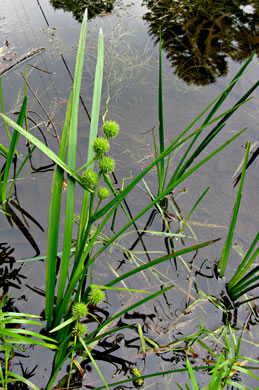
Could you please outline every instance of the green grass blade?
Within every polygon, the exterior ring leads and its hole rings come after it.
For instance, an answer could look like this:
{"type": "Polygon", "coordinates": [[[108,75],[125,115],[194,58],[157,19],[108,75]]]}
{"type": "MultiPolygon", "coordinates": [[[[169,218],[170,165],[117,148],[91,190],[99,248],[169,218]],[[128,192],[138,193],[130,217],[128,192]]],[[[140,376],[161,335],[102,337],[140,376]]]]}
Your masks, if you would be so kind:
{"type": "MultiPolygon", "coordinates": [[[[223,149],[235,139],[242,134],[246,130],[244,129],[231,138],[213,152],[210,154],[188,171],[169,187],[168,187],[154,200],[147,206],[136,216],[118,232],[98,251],[92,260],[93,260],[97,257],[114,241],[136,221],[160,200],[164,197],[178,185],[213,157],[220,151],[223,149]]],[[[95,240],[102,228],[113,213],[115,209],[112,209],[107,215],[99,226],[91,242],[95,240]]],[[[126,196],[125,193],[130,189],[128,188],[136,183],[132,182],[123,192],[119,194],[115,200],[115,203],[118,199],[120,200],[122,196],[126,196]]],[[[89,251],[87,250],[83,257],[85,258],[89,251]]],[[[143,172],[136,179],[143,176],[143,172]]],[[[110,202],[111,204],[114,200],[110,202]]],[[[99,211],[102,212],[102,210],[99,211]]]]}
{"type": "Polygon", "coordinates": [[[247,252],[243,260],[234,274],[230,280],[227,285],[228,290],[232,290],[232,289],[236,283],[238,283],[245,273],[249,268],[254,261],[256,257],[258,254],[258,248],[256,251],[249,261],[249,259],[259,239],[259,234],[258,232],[253,242],[247,252]]]}
{"type": "MultiPolygon", "coordinates": [[[[65,164],[65,162],[60,159],[56,154],[43,143],[31,134],[25,130],[8,117],[0,113],[0,116],[8,122],[10,126],[14,128],[16,130],[26,138],[32,143],[37,146],[40,150],[54,162],[65,171],[78,182],[79,185],[86,189],[82,182],[80,178],[77,174],[74,174],[73,170],[65,164]]],[[[91,192],[91,190],[87,189],[87,190],[91,192]]]]}
{"type": "Polygon", "coordinates": [[[209,187],[208,187],[199,198],[185,219],[185,220],[180,230],[180,232],[182,232],[186,224],[196,208],[207,193],[209,191],[209,187]]]}
{"type": "Polygon", "coordinates": [[[228,111],[220,121],[211,131],[201,143],[198,147],[186,162],[176,176],[174,175],[172,179],[170,180],[169,185],[175,178],[179,178],[193,162],[195,158],[197,158],[207,146],[224,127],[227,121],[234,113],[239,107],[247,101],[248,96],[258,87],[259,83],[259,81],[252,86],[232,108],[232,109],[228,111]]]}
{"type": "Polygon", "coordinates": [[[243,169],[240,181],[235,204],[232,217],[226,241],[223,249],[222,254],[217,267],[219,272],[219,276],[222,278],[224,275],[227,263],[230,250],[233,236],[237,218],[240,204],[242,196],[242,192],[247,163],[250,147],[250,142],[247,142],[246,149],[246,153],[244,162],[243,169]]]}
{"type": "Polygon", "coordinates": [[[22,382],[34,390],[40,390],[39,388],[30,381],[22,376],[18,374],[11,371],[8,371],[7,373],[8,377],[11,377],[20,382],[22,382]]]}
{"type": "Polygon", "coordinates": [[[82,337],[80,335],[79,339],[86,352],[93,364],[95,368],[103,382],[105,386],[105,388],[109,390],[109,387],[102,373],[99,368],[90,351],[84,341],[82,337]]]}
{"type": "Polygon", "coordinates": [[[5,341],[9,344],[24,344],[28,345],[32,344],[42,346],[46,348],[53,349],[57,348],[56,347],[56,345],[43,342],[42,341],[33,339],[29,337],[24,336],[20,334],[15,333],[15,331],[10,329],[2,329],[1,331],[1,335],[4,336],[5,336],[9,338],[5,341]]]}
{"type": "MultiPolygon", "coordinates": [[[[227,379],[226,384],[232,386],[230,387],[242,390],[250,390],[247,386],[243,385],[242,384],[232,380],[228,380],[227,379]]],[[[256,390],[255,388],[254,390],[256,390]]]]}
{"type": "MultiPolygon", "coordinates": [[[[77,138],[78,118],[78,114],[81,83],[83,70],[85,46],[87,27],[87,8],[83,18],[78,48],[75,70],[71,108],[71,117],[68,146],[68,166],[74,171],[76,170],[77,158],[77,138]]],[[[63,249],[60,273],[56,305],[59,306],[62,299],[69,270],[69,262],[72,243],[72,239],[74,222],[75,185],[75,182],[72,178],[68,177],[67,180],[66,203],[64,228],[63,249]]]]}
{"type": "MultiPolygon", "coordinates": [[[[100,107],[102,87],[103,74],[104,52],[104,39],[103,34],[100,28],[98,44],[97,62],[96,67],[94,87],[92,108],[91,117],[90,133],[89,138],[88,153],[87,162],[91,161],[95,156],[93,149],[93,140],[97,137],[99,120],[100,111],[100,107]]],[[[80,217],[80,222],[77,239],[77,254],[78,254],[86,227],[86,222],[88,218],[89,198],[89,193],[84,192],[80,217]]],[[[89,169],[94,169],[94,164],[93,162],[89,167],[89,169]]],[[[75,261],[75,268],[77,265],[77,261],[75,261]]]]}
{"type": "MultiPolygon", "coordinates": [[[[259,270],[259,266],[258,266],[253,269],[240,280],[239,281],[239,282],[234,285],[231,290],[230,289],[231,294],[235,294],[237,292],[242,290],[248,286],[255,281],[259,279],[259,274],[258,275],[259,270]],[[258,276],[256,276],[257,274],[258,276]]],[[[257,251],[257,252],[254,254],[258,256],[259,254],[259,247],[257,251]]]]}
{"type": "Polygon", "coordinates": [[[10,200],[12,193],[13,188],[16,182],[16,181],[20,175],[21,172],[26,163],[32,155],[33,153],[36,148],[36,146],[34,146],[27,155],[22,162],[13,179],[11,184],[7,198],[8,202],[10,200]]]}
{"type": "MultiPolygon", "coordinates": [[[[94,140],[97,136],[99,123],[100,109],[102,89],[103,72],[104,54],[104,39],[102,29],[100,29],[99,34],[98,46],[97,61],[95,75],[94,87],[92,107],[91,118],[90,132],[88,150],[88,161],[94,159],[95,153],[92,146],[94,140]]],[[[94,163],[89,167],[93,170],[94,163]]]]}
{"type": "Polygon", "coordinates": [[[8,153],[8,149],[6,148],[1,144],[0,145],[0,151],[1,153],[0,154],[5,158],[7,158],[8,153]]]}
{"type": "MultiPolygon", "coordinates": [[[[116,209],[120,203],[120,197],[123,193],[123,200],[127,194],[136,184],[143,176],[145,174],[143,173],[137,177],[137,181],[129,186],[117,196],[114,200],[109,203],[113,205],[115,202],[115,206],[111,209],[111,205],[108,206],[108,210],[112,210],[108,214],[103,220],[96,231],[91,240],[88,244],[86,249],[82,252],[83,248],[86,243],[87,235],[85,240],[83,240],[78,257],[80,257],[80,261],[77,263],[77,267],[74,267],[72,276],[67,289],[65,302],[64,299],[58,311],[59,314],[56,319],[55,326],[58,325],[63,315],[62,310],[64,310],[68,304],[70,297],[75,286],[78,281],[82,276],[82,270],[84,266],[85,259],[93,246],[98,235],[109,219],[116,209]]],[[[123,229],[125,230],[141,216],[139,215],[130,221],[123,229]]],[[[148,209],[154,205],[158,200],[157,198],[156,201],[152,202],[148,209]]],[[[109,241],[109,244],[103,247],[103,251],[112,241],[109,241]]],[[[113,240],[118,236],[121,234],[118,234],[113,237],[113,240]]],[[[148,210],[145,209],[141,214],[141,215],[148,210]]],[[[161,194],[159,199],[165,195],[161,194]]],[[[106,207],[102,208],[106,211],[106,207]]],[[[149,166],[147,170],[151,169],[149,166]]],[[[93,217],[91,222],[93,224],[93,217]]],[[[98,254],[101,252],[99,250],[98,254]]],[[[92,261],[95,259],[93,257],[92,261]]],[[[91,264],[89,262],[88,266],[91,264]]]]}
{"type": "MultiPolygon", "coordinates": [[[[19,329],[17,332],[17,329],[8,329],[11,334],[12,332],[12,337],[19,339],[19,336],[22,334],[42,339],[43,340],[50,341],[52,346],[51,349],[55,349],[58,347],[55,345],[56,341],[55,340],[47,336],[42,335],[32,331],[25,329],[19,329]]],[[[6,341],[8,342],[8,338],[6,341]]],[[[37,344],[37,340],[35,340],[36,342],[37,344]]],[[[29,340],[31,340],[30,337],[29,340]]],[[[41,325],[40,323],[39,325],[41,325]]]]}
{"type": "MultiPolygon", "coordinates": [[[[159,130],[159,136],[160,154],[163,153],[164,149],[164,136],[163,105],[163,95],[162,74],[162,43],[161,28],[160,30],[160,37],[159,58],[159,91],[158,108],[159,130]]],[[[158,188],[159,194],[162,190],[163,181],[164,175],[164,158],[162,158],[160,162],[159,178],[159,190],[158,188]]]]}
{"type": "Polygon", "coordinates": [[[140,324],[141,323],[137,323],[138,332],[140,340],[140,341],[142,352],[144,355],[145,357],[146,353],[146,346],[144,337],[142,328],[140,324]]]}
{"type": "Polygon", "coordinates": [[[217,240],[213,240],[202,243],[186,248],[170,253],[170,254],[157,259],[140,266],[118,277],[112,281],[107,283],[105,286],[110,287],[116,284],[122,280],[124,280],[129,277],[144,270],[157,265],[174,257],[177,257],[193,251],[195,251],[204,247],[211,245],[219,240],[220,239],[215,239],[217,240]]]}
{"type": "Polygon", "coordinates": [[[193,390],[199,390],[199,388],[193,371],[192,367],[188,358],[188,356],[186,356],[186,365],[188,370],[189,376],[192,386],[193,390]]]}
{"type": "MultiPolygon", "coordinates": [[[[116,382],[107,385],[112,386],[120,386],[129,382],[132,382],[136,380],[137,379],[143,379],[154,378],[153,382],[157,377],[173,374],[176,373],[184,373],[188,371],[188,369],[187,368],[183,368],[181,369],[176,369],[167,371],[163,371],[146,375],[142,375],[141,377],[135,378],[130,378],[116,382]]],[[[208,366],[202,366],[198,367],[193,367],[194,372],[195,371],[199,371],[208,370],[212,367],[208,366]]],[[[101,387],[95,387],[95,390],[101,390],[105,388],[104,386],[99,386],[101,387]]]]}
{"type": "MultiPolygon", "coordinates": [[[[55,289],[56,277],[56,266],[58,250],[59,228],[62,191],[62,185],[64,177],[64,171],[57,165],[54,170],[52,181],[50,203],[49,209],[48,224],[47,256],[46,257],[46,290],[45,313],[47,321],[46,328],[50,329],[53,319],[53,313],[55,289]]],[[[60,161],[65,161],[66,157],[66,151],[68,140],[69,131],[72,106],[72,95],[71,93],[68,103],[62,136],[60,146],[59,155],[60,161]]]]}
{"type": "Polygon", "coordinates": [[[259,376],[256,375],[251,371],[246,368],[239,365],[236,365],[234,366],[237,371],[244,373],[257,380],[258,382],[259,380],[259,376]]]}
{"type": "MultiPolygon", "coordinates": [[[[90,222],[92,223],[106,214],[106,212],[110,210],[113,205],[119,201],[123,200],[126,196],[147,173],[164,157],[170,153],[184,143],[194,135],[196,134],[198,130],[191,134],[184,139],[179,141],[179,137],[154,161],[135,178],[129,185],[112,200],[96,213],[92,218],[90,222]]],[[[209,160],[222,150],[244,132],[247,129],[243,129],[210,154],[202,160],[187,172],[165,189],[142,213],[142,215],[150,208],[166,195],[189,176],[197,170],[209,160]]],[[[134,221],[138,218],[136,216],[132,221],[136,222],[134,221]]]]}
{"type": "Polygon", "coordinates": [[[223,359],[223,354],[222,352],[220,356],[219,356],[215,366],[213,369],[211,378],[209,386],[209,390],[214,390],[218,389],[221,381],[222,375],[218,372],[220,363],[223,359]]]}
{"type": "MultiPolygon", "coordinates": [[[[19,134],[15,129],[11,140],[11,141],[6,163],[3,180],[2,187],[2,202],[3,204],[6,200],[7,196],[7,184],[9,176],[11,166],[15,153],[19,138],[19,134]]],[[[25,96],[23,100],[22,106],[17,120],[17,124],[22,127],[24,119],[26,111],[27,103],[27,97],[25,96]]]]}
{"type": "MultiPolygon", "coordinates": [[[[255,54],[254,52],[250,57],[237,73],[228,86],[225,90],[224,93],[214,100],[215,104],[210,112],[204,121],[201,128],[206,125],[218,110],[225,100],[235,85],[242,75],[249,64],[252,60],[255,54]]],[[[177,176],[180,169],[191,149],[194,144],[199,136],[201,132],[200,130],[195,136],[180,161],[174,173],[173,180],[174,180],[176,176],[177,176]]]]}
{"type": "Polygon", "coordinates": [[[156,292],[126,308],[123,310],[117,313],[113,316],[107,320],[95,330],[88,335],[86,337],[85,341],[90,340],[91,340],[92,335],[93,337],[97,331],[98,332],[116,319],[120,317],[127,312],[128,312],[135,309],[135,308],[140,306],[156,298],[162,294],[164,294],[172,288],[175,286],[173,285],[170,286],[165,288],[160,290],[161,291],[156,292]]]}

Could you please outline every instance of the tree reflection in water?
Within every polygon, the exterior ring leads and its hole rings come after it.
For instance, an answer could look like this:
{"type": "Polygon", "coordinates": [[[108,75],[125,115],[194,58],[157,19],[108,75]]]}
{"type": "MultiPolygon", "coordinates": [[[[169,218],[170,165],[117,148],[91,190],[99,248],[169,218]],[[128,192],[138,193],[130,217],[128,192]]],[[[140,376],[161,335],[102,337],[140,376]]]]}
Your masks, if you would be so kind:
{"type": "Polygon", "coordinates": [[[255,0],[240,1],[236,0],[187,0],[183,1],[161,0],[143,0],[143,4],[147,6],[149,10],[143,17],[149,24],[149,33],[155,37],[155,42],[159,42],[159,33],[160,27],[162,32],[162,45],[167,53],[167,57],[175,69],[174,73],[188,84],[204,85],[215,82],[217,77],[225,76],[228,71],[228,57],[235,61],[241,62],[249,57],[255,49],[259,54],[259,41],[257,25],[258,13],[255,0]]]}
{"type": "Polygon", "coordinates": [[[85,9],[88,8],[88,19],[93,18],[99,14],[110,13],[113,9],[115,0],[50,0],[50,2],[54,8],[59,9],[63,7],[64,11],[72,12],[73,16],[77,21],[82,22],[83,17],[85,9]]]}

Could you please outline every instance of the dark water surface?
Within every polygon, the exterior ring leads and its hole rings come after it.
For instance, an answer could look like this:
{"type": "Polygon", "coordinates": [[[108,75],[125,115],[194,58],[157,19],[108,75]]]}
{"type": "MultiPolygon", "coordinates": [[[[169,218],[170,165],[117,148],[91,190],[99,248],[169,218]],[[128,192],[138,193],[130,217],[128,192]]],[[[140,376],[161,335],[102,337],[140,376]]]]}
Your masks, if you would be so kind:
{"type": "MultiPolygon", "coordinates": [[[[85,61],[79,119],[78,166],[85,161],[88,144],[89,121],[96,57],[96,50],[99,28],[103,28],[105,47],[104,79],[101,112],[104,112],[107,95],[111,95],[108,117],[119,122],[121,129],[119,137],[112,143],[111,152],[116,161],[116,173],[119,184],[123,177],[136,176],[154,157],[151,129],[158,131],[158,30],[162,28],[165,137],[167,144],[194,119],[202,109],[226,87],[245,60],[255,50],[258,43],[255,1],[229,1],[190,1],[181,7],[182,2],[160,1],[100,1],[96,7],[91,1],[0,0],[0,69],[34,49],[45,49],[3,74],[2,81],[5,110],[9,116],[16,118],[21,104],[24,88],[21,73],[25,71],[25,63],[33,65],[28,67],[28,80],[61,135],[67,101],[72,84],[76,53],[84,5],[90,6],[85,61]]],[[[43,262],[33,262],[22,265],[12,264],[14,259],[21,259],[46,254],[48,206],[52,172],[49,159],[36,151],[17,184],[13,207],[27,230],[10,226],[4,214],[0,213],[1,273],[2,287],[12,295],[14,307],[21,312],[41,314],[44,307],[44,297],[32,291],[31,287],[45,290],[45,267],[43,262]],[[44,231],[22,215],[14,206],[18,204],[36,219],[44,231]],[[8,264],[5,256],[9,252],[8,264]]],[[[258,92],[254,91],[252,101],[241,107],[208,149],[212,151],[236,132],[247,127],[246,132],[183,184],[175,193],[182,215],[186,216],[207,186],[210,191],[192,216],[192,228],[200,242],[219,237],[225,238],[237,191],[233,186],[233,176],[243,157],[245,141],[250,140],[255,151],[258,147],[258,92]]],[[[202,319],[208,329],[215,330],[222,325],[222,312],[208,302],[195,306],[191,314],[183,315],[190,274],[183,259],[176,270],[174,262],[165,264],[158,269],[163,274],[140,276],[127,282],[127,287],[156,291],[168,281],[176,286],[169,294],[123,318],[123,324],[136,323],[147,326],[147,336],[163,346],[174,339],[197,332],[202,319]]],[[[113,363],[102,361],[99,355],[95,357],[108,382],[122,379],[128,375],[129,362],[136,364],[143,374],[184,367],[185,353],[148,354],[145,365],[137,348],[131,347],[138,344],[136,331],[129,330],[124,334],[127,346],[114,353],[113,363]],[[123,372],[112,379],[118,368],[123,372]]],[[[258,158],[247,171],[234,242],[246,251],[258,231],[259,210],[258,158]]],[[[217,244],[198,253],[194,268],[198,272],[195,279],[202,291],[219,297],[226,281],[215,280],[213,270],[224,244],[222,240],[217,244]]],[[[123,236],[111,252],[96,261],[96,275],[104,283],[111,279],[111,268],[116,269],[124,256],[118,245],[134,250],[136,265],[148,260],[144,250],[132,232],[123,236]]],[[[55,130],[29,90],[30,127],[37,123],[34,134],[41,139],[45,138],[56,153],[59,145],[52,135],[55,130]]],[[[35,348],[22,360],[24,367],[32,368],[38,366],[31,380],[42,389],[46,385],[51,368],[52,354],[35,348]]],[[[254,66],[239,82],[232,92],[224,109],[230,108],[257,79],[258,67],[254,66]]],[[[143,239],[151,260],[166,253],[166,243],[163,237],[147,236],[143,239]]],[[[112,314],[123,305],[138,299],[132,294],[110,292],[109,303],[102,307],[112,314]]],[[[145,385],[158,389],[175,389],[175,381],[183,385],[189,378],[177,375],[157,380],[146,381],[145,385]]],[[[147,203],[147,197],[142,184],[128,200],[132,214],[136,215],[147,203]]],[[[93,367],[80,388],[93,388],[102,384],[93,367]]],[[[228,270],[231,275],[240,261],[239,255],[232,249],[228,270]]],[[[162,231],[161,216],[156,215],[150,230],[162,231]]],[[[156,172],[152,171],[146,181],[156,191],[156,172]]],[[[239,329],[246,318],[246,309],[240,309],[237,322],[239,329]]],[[[243,354],[255,357],[258,352],[245,344],[243,354]]],[[[1,123],[1,143],[8,146],[3,123],[1,123]]],[[[206,355],[203,351],[193,365],[203,365],[206,355]]],[[[25,156],[28,151],[24,141],[20,139],[20,150],[25,156]]],[[[197,374],[201,386],[205,386],[207,379],[204,374],[197,374]]],[[[130,268],[128,259],[117,272],[126,272],[130,268]]],[[[256,383],[244,376],[244,383],[253,389],[256,383]]],[[[250,326],[250,339],[256,342],[255,328],[250,326]]],[[[150,215],[140,220],[139,229],[143,229],[150,215]]],[[[116,230],[126,221],[122,214],[117,222],[116,230]]],[[[80,213],[80,197],[79,193],[76,212],[80,213]]],[[[117,340],[110,340],[110,347],[117,345],[117,340]]],[[[179,227],[175,221],[172,230],[176,232],[179,227]]],[[[186,245],[194,244],[193,240],[186,239],[186,245]]],[[[102,353],[104,347],[98,345],[97,350],[102,353]]],[[[106,235],[111,236],[111,230],[107,227],[106,235]]],[[[12,369],[20,373],[18,364],[12,369]]],[[[58,379],[65,375],[65,366],[58,379]]],[[[193,286],[190,293],[196,297],[193,286]]],[[[251,63],[256,66],[257,58],[251,63]]],[[[187,255],[185,261],[192,260],[187,255]]]]}

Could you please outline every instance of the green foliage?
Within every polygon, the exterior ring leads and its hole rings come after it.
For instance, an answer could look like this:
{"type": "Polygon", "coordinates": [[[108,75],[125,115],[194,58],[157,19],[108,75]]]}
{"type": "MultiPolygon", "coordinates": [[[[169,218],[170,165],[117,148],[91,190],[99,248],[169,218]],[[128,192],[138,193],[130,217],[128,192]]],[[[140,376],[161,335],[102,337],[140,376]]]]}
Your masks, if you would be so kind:
{"type": "Polygon", "coordinates": [[[259,267],[258,265],[251,269],[250,272],[247,272],[250,267],[255,263],[259,255],[259,248],[255,248],[259,240],[259,233],[258,233],[243,259],[241,263],[238,267],[234,274],[227,284],[226,288],[227,292],[233,303],[237,306],[258,298],[259,297],[246,298],[241,301],[236,302],[240,297],[244,298],[247,293],[255,289],[259,286],[259,267]]]}
{"type": "MultiPolygon", "coordinates": [[[[222,390],[226,389],[228,385],[231,385],[242,390],[249,390],[249,388],[240,383],[236,382],[231,379],[235,372],[240,372],[245,374],[254,379],[259,380],[259,378],[252,370],[257,366],[250,366],[251,362],[257,365],[258,361],[249,357],[242,355],[240,351],[243,333],[241,332],[237,338],[235,333],[239,332],[238,331],[227,325],[223,330],[221,334],[211,332],[208,336],[215,340],[221,345],[223,345],[222,352],[214,357],[211,367],[208,371],[211,376],[209,384],[201,389],[196,379],[194,372],[194,368],[190,363],[187,355],[186,360],[186,364],[188,371],[191,384],[193,390],[222,390]]],[[[206,348],[206,344],[200,343],[200,345],[206,348]]],[[[188,385],[186,383],[186,389],[189,389],[188,385]]]]}
{"type": "Polygon", "coordinates": [[[250,142],[248,142],[246,148],[246,154],[243,166],[243,169],[241,178],[238,191],[236,200],[231,221],[227,238],[223,249],[222,254],[217,267],[219,272],[220,277],[223,277],[225,272],[226,267],[229,254],[236,223],[239,209],[242,195],[242,192],[244,180],[246,169],[249,152],[250,146],[250,142]]]}
{"type": "MultiPolygon", "coordinates": [[[[6,160],[4,168],[3,181],[1,177],[0,188],[0,203],[2,206],[4,211],[6,211],[7,203],[11,197],[12,189],[25,163],[30,156],[30,154],[25,158],[23,163],[22,163],[20,168],[12,180],[12,184],[8,194],[7,191],[7,186],[10,179],[10,172],[12,163],[17,156],[18,156],[17,147],[20,135],[20,133],[15,129],[11,137],[6,120],[4,122],[6,130],[10,143],[9,150],[2,145],[0,146],[0,150],[2,155],[6,160]]],[[[25,95],[17,121],[17,124],[22,127],[26,113],[27,102],[27,98],[25,95]]],[[[4,109],[2,95],[2,90],[1,77],[0,80],[0,98],[1,110],[4,114],[4,109]]]]}
{"type": "MultiPolygon", "coordinates": [[[[226,288],[229,296],[236,306],[256,298],[246,299],[241,302],[236,302],[240,297],[244,297],[246,293],[254,289],[259,286],[259,267],[257,266],[252,269],[249,273],[247,273],[248,269],[252,266],[259,254],[259,247],[253,252],[259,239],[259,235],[258,233],[243,259],[237,270],[227,284],[226,288]]],[[[242,173],[237,194],[232,217],[228,233],[224,247],[217,267],[220,277],[224,276],[230,252],[234,232],[237,220],[242,194],[243,187],[250,147],[250,142],[247,141],[245,158],[244,160],[242,173]]]]}
{"type": "Polygon", "coordinates": [[[16,352],[21,351],[25,351],[25,345],[36,345],[53,350],[57,349],[56,341],[49,337],[40,334],[23,328],[27,325],[41,326],[42,324],[34,319],[40,319],[40,316],[22,313],[6,312],[3,309],[6,300],[2,298],[0,305],[0,337],[1,343],[0,350],[4,355],[4,367],[0,366],[0,384],[3,386],[2,389],[7,390],[12,382],[20,381],[36,390],[40,389],[27,379],[9,370],[10,362],[14,357],[16,352]]]}
{"type": "MultiPolygon", "coordinates": [[[[156,154],[154,161],[150,164],[124,188],[124,181],[121,190],[115,192],[108,175],[114,171],[115,163],[111,157],[105,156],[108,150],[109,139],[117,135],[119,130],[118,124],[112,121],[104,122],[103,131],[106,138],[96,138],[99,124],[102,84],[104,49],[103,35],[100,29],[99,37],[88,151],[85,164],[77,169],[77,138],[79,97],[82,77],[87,23],[87,13],[85,13],[82,25],[77,56],[73,87],[70,96],[58,155],[22,128],[21,122],[16,123],[2,114],[3,121],[25,137],[56,163],[52,181],[51,196],[49,209],[47,254],[46,259],[46,300],[45,311],[48,331],[55,332],[59,347],[54,358],[52,375],[45,389],[50,390],[59,371],[68,358],[71,361],[67,386],[69,388],[75,353],[83,347],[103,381],[105,388],[109,388],[91,352],[100,338],[109,333],[109,329],[115,320],[127,312],[157,298],[175,286],[171,284],[120,310],[100,324],[87,305],[100,305],[105,299],[104,289],[109,296],[109,289],[128,278],[145,270],[154,271],[154,267],[169,260],[211,245],[218,240],[212,240],[180,249],[173,249],[165,256],[157,258],[114,278],[99,288],[92,284],[94,264],[96,259],[142,217],[146,212],[155,207],[164,215],[163,203],[166,196],[240,135],[245,129],[236,134],[204,157],[201,154],[224,127],[227,121],[240,106],[245,103],[258,84],[253,85],[246,94],[239,99],[233,107],[222,113],[222,105],[250,62],[252,57],[243,66],[226,89],[217,97],[166,147],[164,142],[161,44],[160,48],[159,87],[159,148],[155,145],[156,154]],[[154,167],[158,173],[158,189],[156,197],[149,189],[151,200],[137,215],[131,217],[123,207],[128,220],[115,234],[102,240],[103,246],[98,244],[108,223],[126,198],[154,167]],[[75,245],[73,238],[75,233],[74,216],[77,183],[83,190],[83,196],[78,230],[75,245]],[[169,174],[169,165],[171,157],[183,144],[187,144],[187,149],[173,172],[169,174]],[[60,218],[62,207],[62,185],[65,171],[68,175],[67,184],[64,226],[60,227],[60,218]],[[60,238],[60,231],[64,232],[63,238],[61,267],[57,280],[57,295],[55,301],[57,267],[58,245],[60,238]],[[101,173],[113,196],[102,208],[100,202],[111,194],[106,187],[97,188],[101,173]],[[86,334],[87,330],[79,319],[90,315],[95,321],[90,333],[86,334]],[[200,126],[192,132],[190,131],[205,114],[207,115],[200,126]],[[204,137],[196,149],[191,150],[202,132],[204,137]],[[99,175],[95,172],[95,163],[98,159],[99,175]],[[204,134],[209,125],[214,125],[208,134],[204,134]],[[77,172],[87,168],[80,178],[77,172]],[[99,199],[99,203],[95,209],[96,194],[99,199]],[[200,162],[193,163],[198,157],[200,162]]],[[[255,255],[249,252],[246,257],[242,272],[236,275],[229,288],[229,292],[242,282],[241,291],[246,291],[247,279],[242,279],[250,264],[255,255]]],[[[193,368],[187,359],[187,368],[181,372],[188,372],[193,386],[197,386],[193,372],[200,369],[211,369],[211,366],[193,368]]],[[[207,188],[195,203],[183,224],[182,229],[191,215],[208,191],[207,188]]],[[[135,370],[134,377],[127,380],[142,384],[144,378],[135,370]]],[[[146,353],[146,340],[139,329],[143,353],[146,353]]],[[[151,377],[179,371],[173,370],[166,372],[144,376],[151,377]]],[[[216,371],[223,370],[220,356],[216,371]]],[[[202,331],[189,339],[193,341],[201,335],[202,331]]],[[[232,368],[220,376],[227,377],[232,368]]],[[[174,236],[169,229],[168,233],[173,241],[174,236]]],[[[226,260],[222,261],[221,270],[226,264],[226,260]]],[[[225,337],[225,344],[230,348],[225,337]]],[[[214,374],[214,382],[218,383],[214,374]]],[[[229,256],[227,250],[225,258],[229,256]]]]}

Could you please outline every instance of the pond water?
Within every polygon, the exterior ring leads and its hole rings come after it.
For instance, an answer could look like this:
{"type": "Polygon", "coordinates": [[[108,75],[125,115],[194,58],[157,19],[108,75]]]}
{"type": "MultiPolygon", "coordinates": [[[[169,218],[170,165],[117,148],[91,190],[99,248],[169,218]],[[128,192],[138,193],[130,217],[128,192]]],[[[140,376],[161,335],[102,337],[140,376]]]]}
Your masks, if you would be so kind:
{"type": "MultiPolygon", "coordinates": [[[[96,51],[99,29],[104,31],[105,59],[101,109],[104,114],[108,93],[110,97],[108,117],[120,123],[120,136],[112,143],[111,154],[116,160],[116,176],[119,188],[123,178],[136,175],[154,159],[152,127],[158,136],[158,89],[159,27],[162,31],[163,88],[165,140],[168,145],[228,84],[258,44],[256,1],[196,1],[178,2],[145,0],[91,1],[1,0],[0,23],[0,64],[5,112],[16,119],[21,104],[24,85],[21,73],[28,63],[28,100],[30,127],[35,125],[35,135],[41,139],[45,137],[49,147],[58,152],[55,130],[61,135],[68,97],[71,89],[78,41],[84,7],[89,6],[89,16],[85,60],[79,117],[78,162],[84,164],[88,146],[89,124],[96,58],[96,51]],[[13,67],[9,66],[24,57],[24,61],[13,67]],[[32,50],[43,48],[39,53],[31,56],[32,50]],[[34,91],[40,103],[34,97],[29,87],[34,91]]],[[[222,240],[198,253],[194,268],[197,274],[187,272],[183,261],[176,269],[174,262],[162,266],[159,270],[164,276],[148,275],[144,281],[145,289],[155,291],[168,280],[176,286],[167,295],[126,315],[121,324],[139,323],[148,327],[146,336],[164,346],[174,339],[197,332],[202,319],[208,329],[215,330],[222,325],[222,312],[209,302],[196,306],[188,315],[184,315],[186,296],[196,297],[195,290],[188,280],[194,278],[201,290],[219,297],[227,280],[216,280],[213,271],[223,247],[237,191],[233,184],[236,170],[243,158],[245,141],[250,140],[254,151],[258,150],[258,92],[254,91],[252,100],[238,110],[205,153],[211,152],[238,131],[248,128],[243,134],[178,188],[174,194],[182,215],[186,217],[204,190],[209,186],[210,190],[191,217],[192,226],[200,243],[221,236],[222,240]]],[[[49,160],[39,151],[35,151],[30,164],[25,167],[11,204],[19,220],[11,226],[4,214],[0,212],[1,286],[12,298],[10,302],[15,310],[41,315],[44,308],[44,297],[37,292],[45,289],[44,262],[14,263],[15,260],[46,254],[47,240],[48,208],[52,171],[49,160]],[[19,211],[19,206],[38,221],[38,226],[23,212],[19,211]]],[[[185,353],[168,352],[148,355],[145,363],[136,346],[137,331],[126,330],[124,336],[127,343],[111,356],[112,364],[102,359],[103,348],[115,346],[115,337],[107,347],[100,345],[95,357],[108,382],[124,379],[128,374],[129,362],[137,365],[143,374],[184,367],[185,353]]],[[[233,242],[245,252],[258,232],[259,211],[258,158],[247,170],[243,195],[233,242]]],[[[124,236],[118,244],[135,252],[137,264],[168,253],[164,237],[144,236],[142,245],[132,233],[124,236]]],[[[30,370],[37,364],[31,380],[43,390],[51,370],[52,353],[33,348],[24,358],[17,358],[14,371],[21,372],[19,361],[30,370]]],[[[116,247],[96,262],[96,276],[104,283],[110,280],[111,268],[126,272],[129,268],[128,262],[121,263],[123,252],[116,247]]],[[[257,80],[258,68],[254,66],[241,79],[221,111],[229,109],[257,80]]],[[[179,375],[147,380],[144,385],[159,389],[176,388],[176,381],[183,386],[188,377],[179,375]]],[[[113,293],[109,294],[109,303],[102,307],[112,314],[128,302],[136,300],[135,295],[113,293]]],[[[148,198],[142,183],[127,201],[133,216],[142,209],[148,198]]],[[[76,388],[94,388],[102,384],[94,369],[87,363],[83,369],[89,370],[86,380],[75,383],[76,388]]],[[[227,272],[235,270],[241,259],[236,251],[232,250],[227,272]]],[[[161,217],[156,214],[150,229],[161,232],[163,228],[161,217]]],[[[241,308],[238,313],[237,327],[241,328],[247,317],[247,309],[241,308]]],[[[151,171],[146,180],[154,192],[156,187],[156,171],[151,171]]],[[[140,276],[127,283],[128,288],[138,288],[143,281],[140,276]]],[[[255,380],[244,375],[243,381],[250,389],[255,387],[255,380]]],[[[254,348],[244,346],[243,355],[258,356],[254,348]]],[[[202,366],[206,356],[204,349],[193,363],[202,366]]],[[[8,145],[3,123],[1,123],[1,144],[8,145]]],[[[255,321],[250,324],[251,340],[256,343],[255,321]]],[[[27,148],[24,140],[20,140],[20,154],[26,156],[27,148]]],[[[205,386],[208,378],[202,374],[197,374],[200,386],[205,386]]],[[[150,215],[146,215],[137,226],[144,229],[150,215]]],[[[119,215],[116,230],[124,223],[125,216],[119,215]]],[[[80,194],[75,211],[80,213],[80,194]]],[[[109,226],[105,232],[108,236],[113,234],[109,226]]],[[[65,376],[65,366],[57,380],[65,376]]],[[[185,245],[192,245],[193,241],[187,239],[185,245]]],[[[173,230],[180,228],[175,221],[173,230]]],[[[256,65],[255,57],[251,65],[256,65]]],[[[186,256],[185,261],[193,259],[186,256]]]]}

